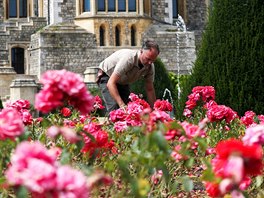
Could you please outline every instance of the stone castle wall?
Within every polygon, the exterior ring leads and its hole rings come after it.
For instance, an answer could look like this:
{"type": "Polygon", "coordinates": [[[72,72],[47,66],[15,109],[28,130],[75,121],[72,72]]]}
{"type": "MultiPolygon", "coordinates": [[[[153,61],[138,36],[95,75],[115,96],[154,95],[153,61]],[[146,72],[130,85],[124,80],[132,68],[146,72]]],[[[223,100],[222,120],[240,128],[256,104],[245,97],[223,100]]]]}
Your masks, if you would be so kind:
{"type": "Polygon", "coordinates": [[[170,71],[177,73],[184,74],[188,74],[193,65],[194,60],[195,62],[196,56],[195,37],[193,32],[186,32],[178,31],[176,27],[171,26],[167,25],[154,24],[145,32],[144,37],[147,38],[153,38],[159,44],[160,48],[160,54],[159,56],[169,72],[170,71]]]}
{"type": "Polygon", "coordinates": [[[31,56],[33,57],[30,62],[30,74],[40,76],[40,74],[47,70],[64,69],[78,73],[82,74],[92,61],[90,57],[94,57],[93,52],[96,47],[95,35],[88,32],[84,30],[73,24],[64,24],[49,26],[36,34],[32,36],[32,40],[30,50],[31,56]],[[37,55],[40,54],[40,56],[37,55]]]}
{"type": "Polygon", "coordinates": [[[59,3],[60,9],[61,7],[61,11],[59,15],[61,18],[62,16],[62,20],[63,22],[66,21],[73,21],[76,15],[76,4],[75,0],[63,0],[65,1],[60,0],[63,2],[61,3],[59,3]]]}
{"type": "Polygon", "coordinates": [[[196,45],[199,47],[202,39],[202,34],[205,27],[207,21],[208,11],[208,5],[205,3],[208,1],[194,0],[187,0],[187,13],[188,19],[186,22],[187,30],[192,31],[194,31],[196,41],[196,45]]]}
{"type": "MultiPolygon", "coordinates": [[[[199,46],[204,28],[207,21],[208,11],[208,7],[210,3],[210,0],[178,0],[178,9],[179,14],[183,17],[186,24],[187,31],[194,31],[195,35],[196,43],[199,46]]],[[[152,4],[152,9],[153,18],[158,21],[163,21],[168,23],[173,24],[174,22],[171,15],[172,15],[172,3],[168,0],[161,0],[157,1],[153,1],[152,4]]]]}

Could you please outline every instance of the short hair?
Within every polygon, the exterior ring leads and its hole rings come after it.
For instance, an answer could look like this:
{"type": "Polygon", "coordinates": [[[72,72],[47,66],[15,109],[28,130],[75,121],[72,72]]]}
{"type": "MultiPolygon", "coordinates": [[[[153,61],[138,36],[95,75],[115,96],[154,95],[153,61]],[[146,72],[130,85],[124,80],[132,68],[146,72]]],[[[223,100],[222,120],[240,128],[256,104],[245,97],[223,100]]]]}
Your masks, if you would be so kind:
{"type": "Polygon", "coordinates": [[[142,49],[147,50],[149,50],[153,48],[157,50],[158,52],[159,53],[160,53],[159,46],[154,40],[153,40],[147,39],[149,40],[146,40],[143,42],[142,49]]]}

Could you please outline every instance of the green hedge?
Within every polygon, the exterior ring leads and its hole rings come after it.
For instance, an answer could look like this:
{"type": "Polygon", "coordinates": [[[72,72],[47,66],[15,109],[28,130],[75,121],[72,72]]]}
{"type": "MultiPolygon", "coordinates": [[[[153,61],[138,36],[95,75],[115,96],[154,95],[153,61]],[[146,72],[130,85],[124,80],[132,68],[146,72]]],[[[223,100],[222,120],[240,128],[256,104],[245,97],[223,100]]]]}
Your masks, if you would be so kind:
{"type": "Polygon", "coordinates": [[[192,87],[199,85],[210,85],[215,87],[216,93],[216,102],[229,106],[241,115],[248,110],[252,110],[259,114],[264,114],[264,107],[263,103],[264,99],[263,85],[264,71],[264,25],[263,21],[264,17],[264,5],[263,0],[214,0],[212,9],[209,15],[209,20],[203,36],[203,38],[191,76],[189,77],[184,86],[179,108],[177,113],[182,113],[183,108],[188,95],[191,91],[192,87]]]}

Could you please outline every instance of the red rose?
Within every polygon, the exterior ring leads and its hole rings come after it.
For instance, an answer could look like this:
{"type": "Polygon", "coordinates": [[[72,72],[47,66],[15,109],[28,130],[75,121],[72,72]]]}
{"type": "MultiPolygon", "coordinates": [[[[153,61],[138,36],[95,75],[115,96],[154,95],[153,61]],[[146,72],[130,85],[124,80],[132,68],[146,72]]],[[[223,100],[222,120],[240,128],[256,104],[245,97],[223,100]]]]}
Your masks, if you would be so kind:
{"type": "Polygon", "coordinates": [[[65,107],[64,106],[61,110],[61,114],[65,117],[69,117],[71,114],[71,110],[69,108],[65,107]]]}

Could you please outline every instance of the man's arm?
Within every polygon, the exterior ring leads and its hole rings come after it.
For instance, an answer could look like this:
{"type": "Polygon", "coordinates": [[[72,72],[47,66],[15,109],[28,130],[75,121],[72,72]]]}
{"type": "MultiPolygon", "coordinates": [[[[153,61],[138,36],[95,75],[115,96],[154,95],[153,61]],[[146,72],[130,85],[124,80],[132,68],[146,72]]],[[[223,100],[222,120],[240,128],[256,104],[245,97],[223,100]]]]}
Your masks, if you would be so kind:
{"type": "Polygon", "coordinates": [[[120,107],[124,106],[125,104],[120,95],[117,88],[117,83],[120,77],[120,76],[115,73],[113,73],[110,77],[107,84],[107,89],[108,87],[109,92],[113,98],[117,103],[119,106],[120,107]]]}
{"type": "Polygon", "coordinates": [[[147,80],[145,83],[145,87],[148,100],[149,103],[151,107],[153,107],[156,100],[156,96],[154,86],[152,80],[147,80]]]}

